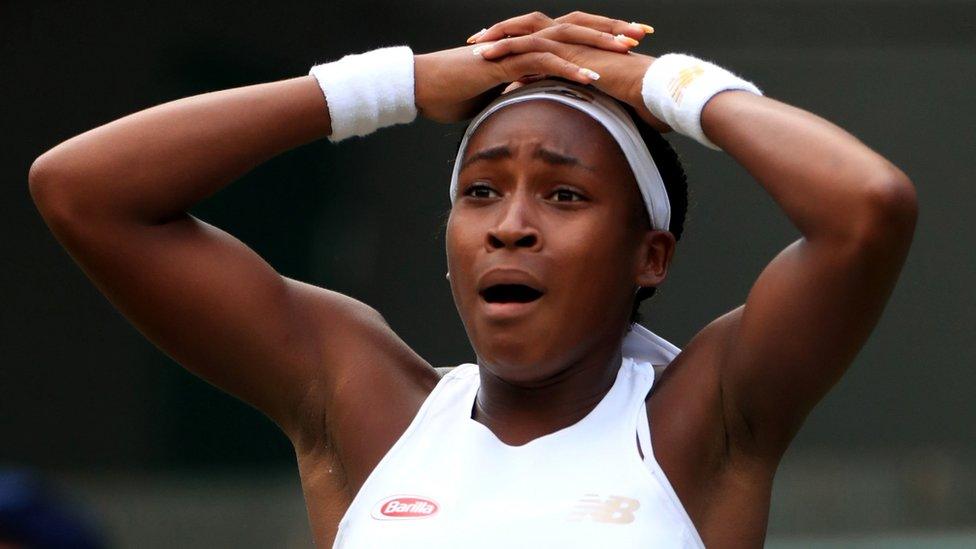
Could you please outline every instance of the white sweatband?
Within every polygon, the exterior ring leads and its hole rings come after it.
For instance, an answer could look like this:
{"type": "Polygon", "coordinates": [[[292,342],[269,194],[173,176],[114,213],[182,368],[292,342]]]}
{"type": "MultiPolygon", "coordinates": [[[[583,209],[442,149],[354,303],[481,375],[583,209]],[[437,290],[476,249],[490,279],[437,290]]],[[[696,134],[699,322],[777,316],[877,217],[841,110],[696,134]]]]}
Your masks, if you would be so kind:
{"type": "Polygon", "coordinates": [[[350,54],[336,61],[314,65],[308,73],[316,78],[327,102],[332,130],[329,140],[334,143],[352,136],[364,136],[382,127],[413,121],[417,115],[414,87],[414,54],[408,45],[381,48],[360,54],[350,54]]]}
{"type": "Polygon", "coordinates": [[[763,94],[755,85],[712,63],[685,54],[666,54],[658,58],[652,63],[643,77],[642,94],[645,105],[654,116],[666,123],[677,132],[692,138],[712,149],[721,150],[706,137],[701,126],[701,113],[707,102],[718,93],[728,90],[744,90],[759,95],[763,94]]]}

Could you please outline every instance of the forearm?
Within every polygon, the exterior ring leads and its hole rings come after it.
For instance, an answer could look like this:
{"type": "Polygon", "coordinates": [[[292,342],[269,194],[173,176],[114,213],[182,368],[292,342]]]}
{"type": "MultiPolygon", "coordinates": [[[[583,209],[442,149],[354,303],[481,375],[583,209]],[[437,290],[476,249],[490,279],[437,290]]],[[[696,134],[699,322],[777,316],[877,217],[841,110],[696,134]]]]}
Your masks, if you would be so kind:
{"type": "Polygon", "coordinates": [[[208,93],[176,100],[129,115],[71,138],[48,151],[35,161],[30,173],[31,191],[38,203],[53,202],[73,215],[109,217],[144,223],[159,223],[180,214],[263,162],[287,150],[329,135],[331,126],[325,98],[312,75],[295,78],[208,93]]]}
{"type": "Polygon", "coordinates": [[[875,230],[878,224],[890,225],[893,219],[913,217],[914,190],[908,179],[897,167],[837,126],[813,114],[768,98],[745,92],[725,92],[717,95],[706,104],[701,116],[702,127],[707,136],[743,166],[767,191],[806,238],[848,238],[875,230]]]}

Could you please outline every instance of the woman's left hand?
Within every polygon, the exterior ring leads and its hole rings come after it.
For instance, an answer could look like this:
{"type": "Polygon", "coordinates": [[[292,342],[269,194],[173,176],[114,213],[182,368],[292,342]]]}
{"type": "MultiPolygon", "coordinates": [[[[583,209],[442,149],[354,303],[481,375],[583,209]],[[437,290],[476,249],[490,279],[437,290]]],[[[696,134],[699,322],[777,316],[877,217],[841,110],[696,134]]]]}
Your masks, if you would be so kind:
{"type": "Polygon", "coordinates": [[[645,106],[641,92],[644,74],[655,58],[624,49],[593,46],[603,39],[620,41],[612,33],[627,35],[644,30],[634,31],[635,26],[624,22],[580,12],[575,12],[552,21],[541,14],[531,14],[514,18],[495,25],[482,34],[472,38],[471,42],[484,48],[479,54],[487,61],[501,59],[508,55],[530,52],[551,52],[578,65],[597,72],[601,77],[591,84],[602,91],[633,107],[644,120],[660,132],[669,131],[669,127],[651,114],[645,106]],[[509,36],[490,43],[484,37],[509,36]]]}

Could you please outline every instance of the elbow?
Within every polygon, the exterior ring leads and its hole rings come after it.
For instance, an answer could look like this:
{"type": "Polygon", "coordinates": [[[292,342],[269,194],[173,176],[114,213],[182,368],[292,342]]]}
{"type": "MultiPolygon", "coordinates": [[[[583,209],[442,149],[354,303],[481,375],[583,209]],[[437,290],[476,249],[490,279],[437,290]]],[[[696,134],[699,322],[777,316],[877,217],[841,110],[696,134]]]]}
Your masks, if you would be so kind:
{"type": "Polygon", "coordinates": [[[916,188],[906,174],[892,164],[877,173],[867,185],[864,212],[858,233],[861,237],[874,241],[883,240],[910,241],[914,233],[918,212],[918,200],[916,188]]]}
{"type": "Polygon", "coordinates": [[[49,151],[35,159],[29,170],[28,177],[28,183],[30,196],[42,217],[51,226],[62,226],[66,224],[71,216],[72,206],[68,196],[66,178],[61,174],[62,170],[57,161],[51,157],[51,152],[49,151]]]}
{"type": "Polygon", "coordinates": [[[52,177],[52,164],[48,157],[47,152],[34,160],[29,169],[28,178],[29,191],[31,196],[36,204],[47,195],[52,177]]]}

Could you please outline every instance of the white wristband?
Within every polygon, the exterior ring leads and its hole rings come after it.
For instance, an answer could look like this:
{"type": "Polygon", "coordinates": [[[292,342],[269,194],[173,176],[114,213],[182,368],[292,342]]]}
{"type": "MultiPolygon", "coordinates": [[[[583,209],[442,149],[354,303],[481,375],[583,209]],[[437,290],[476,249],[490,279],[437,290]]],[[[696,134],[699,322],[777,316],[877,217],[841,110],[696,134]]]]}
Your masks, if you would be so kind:
{"type": "Polygon", "coordinates": [[[316,78],[326,99],[331,120],[332,132],[328,139],[334,143],[355,135],[362,136],[369,134],[382,127],[413,121],[417,115],[414,92],[414,54],[408,45],[382,48],[359,54],[350,54],[336,61],[313,66],[308,73],[316,78]]]}
{"type": "Polygon", "coordinates": [[[677,132],[692,138],[715,150],[721,150],[704,135],[701,125],[701,113],[705,105],[714,95],[727,90],[743,90],[762,95],[761,91],[753,84],[712,63],[685,54],[666,54],[658,58],[652,63],[643,77],[642,94],[645,105],[653,115],[669,125],[677,132]]]}

